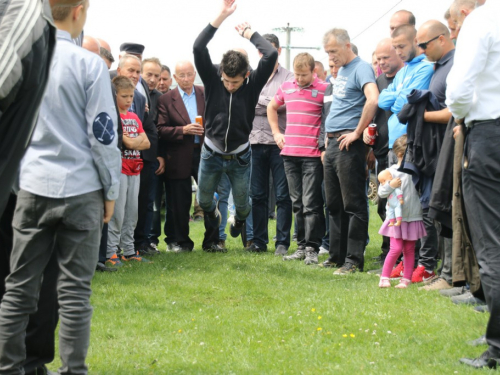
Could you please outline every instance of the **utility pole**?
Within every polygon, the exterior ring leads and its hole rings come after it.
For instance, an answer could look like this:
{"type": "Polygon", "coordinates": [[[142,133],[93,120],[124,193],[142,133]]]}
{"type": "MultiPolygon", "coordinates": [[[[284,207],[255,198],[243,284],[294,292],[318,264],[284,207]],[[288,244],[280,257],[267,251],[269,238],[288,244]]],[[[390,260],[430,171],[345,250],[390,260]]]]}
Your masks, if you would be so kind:
{"type": "Polygon", "coordinates": [[[285,53],[286,67],[289,71],[290,69],[290,50],[293,49],[311,49],[320,50],[320,47],[297,47],[291,46],[291,33],[294,32],[303,32],[304,29],[300,27],[290,27],[289,23],[288,22],[286,27],[274,28],[273,31],[278,32],[282,32],[286,33],[286,45],[284,46],[286,54],[285,53]]]}

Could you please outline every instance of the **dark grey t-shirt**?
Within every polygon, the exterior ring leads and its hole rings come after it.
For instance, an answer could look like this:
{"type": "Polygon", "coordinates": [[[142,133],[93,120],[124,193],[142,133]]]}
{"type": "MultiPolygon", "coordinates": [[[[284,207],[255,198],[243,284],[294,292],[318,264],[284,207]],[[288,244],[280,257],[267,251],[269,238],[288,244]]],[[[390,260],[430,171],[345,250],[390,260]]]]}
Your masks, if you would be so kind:
{"type": "Polygon", "coordinates": [[[446,87],[447,89],[446,80],[448,75],[453,65],[454,59],[455,49],[449,52],[438,61],[436,62],[434,75],[432,77],[430,82],[429,89],[436,97],[442,109],[447,107],[445,103],[446,97],[446,87]]]}

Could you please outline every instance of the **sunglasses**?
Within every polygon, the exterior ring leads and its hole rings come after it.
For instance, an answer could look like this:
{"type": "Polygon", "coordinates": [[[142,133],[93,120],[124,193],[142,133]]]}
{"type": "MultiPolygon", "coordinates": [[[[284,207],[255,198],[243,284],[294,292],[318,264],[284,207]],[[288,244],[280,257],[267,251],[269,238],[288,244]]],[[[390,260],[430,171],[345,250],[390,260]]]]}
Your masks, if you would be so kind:
{"type": "Polygon", "coordinates": [[[428,44],[437,39],[441,36],[445,35],[443,34],[441,34],[431,39],[426,42],[425,42],[418,44],[416,45],[423,50],[426,50],[428,45],[428,44]]]}

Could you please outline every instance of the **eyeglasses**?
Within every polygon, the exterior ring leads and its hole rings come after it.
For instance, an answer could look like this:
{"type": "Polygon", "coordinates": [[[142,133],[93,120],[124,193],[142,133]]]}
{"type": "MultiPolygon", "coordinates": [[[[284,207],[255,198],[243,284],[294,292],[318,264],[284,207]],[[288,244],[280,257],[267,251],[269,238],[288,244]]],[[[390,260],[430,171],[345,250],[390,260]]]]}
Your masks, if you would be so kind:
{"type": "Polygon", "coordinates": [[[184,74],[176,75],[176,77],[178,77],[180,79],[192,78],[194,75],[194,73],[186,73],[188,74],[184,74]]]}
{"type": "Polygon", "coordinates": [[[445,35],[443,34],[441,34],[431,39],[426,42],[424,42],[416,45],[420,48],[425,51],[427,48],[428,44],[437,39],[441,36],[445,35]]]}

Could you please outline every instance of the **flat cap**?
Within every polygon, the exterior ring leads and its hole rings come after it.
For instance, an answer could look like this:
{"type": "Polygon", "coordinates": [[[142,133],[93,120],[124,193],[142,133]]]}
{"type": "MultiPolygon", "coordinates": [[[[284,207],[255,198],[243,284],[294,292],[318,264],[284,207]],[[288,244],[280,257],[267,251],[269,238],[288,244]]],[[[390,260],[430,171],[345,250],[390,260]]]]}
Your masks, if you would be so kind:
{"type": "Polygon", "coordinates": [[[122,43],[120,47],[120,52],[126,52],[132,54],[138,55],[142,55],[144,51],[145,47],[144,45],[133,43],[122,43]]]}

